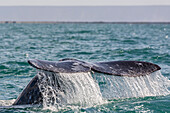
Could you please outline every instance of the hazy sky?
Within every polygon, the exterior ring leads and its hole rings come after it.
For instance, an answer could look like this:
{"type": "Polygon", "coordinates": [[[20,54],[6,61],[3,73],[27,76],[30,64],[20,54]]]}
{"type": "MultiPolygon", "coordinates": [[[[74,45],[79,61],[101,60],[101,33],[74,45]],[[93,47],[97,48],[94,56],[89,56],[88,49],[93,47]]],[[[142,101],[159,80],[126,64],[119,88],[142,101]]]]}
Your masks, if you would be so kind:
{"type": "Polygon", "coordinates": [[[115,22],[170,22],[170,14],[169,16],[170,10],[170,6],[0,6],[0,21],[67,21],[79,21],[92,22],[96,21],[115,22]]]}
{"type": "Polygon", "coordinates": [[[87,6],[91,5],[95,6],[108,5],[170,5],[170,0],[0,0],[0,6],[6,6],[13,5],[18,6],[18,5],[22,6],[29,5],[33,6],[38,5],[42,6],[43,5],[48,6],[46,5],[51,6],[70,6],[77,5],[75,6],[89,5],[87,6]]]}
{"type": "Polygon", "coordinates": [[[170,22],[170,0],[0,0],[0,21],[99,21],[120,22],[128,22],[126,21],[135,22],[145,22],[143,21],[152,22],[170,22]]]}

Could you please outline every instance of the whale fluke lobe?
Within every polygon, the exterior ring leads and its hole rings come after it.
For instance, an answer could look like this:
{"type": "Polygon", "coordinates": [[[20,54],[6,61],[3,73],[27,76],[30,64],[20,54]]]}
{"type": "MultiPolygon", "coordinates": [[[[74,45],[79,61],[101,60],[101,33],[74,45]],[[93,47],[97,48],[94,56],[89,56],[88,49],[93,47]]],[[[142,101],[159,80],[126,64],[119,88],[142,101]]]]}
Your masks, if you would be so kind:
{"type": "Polygon", "coordinates": [[[140,76],[144,76],[161,69],[158,65],[152,63],[139,61],[116,61],[102,62],[90,63],[82,61],[76,59],[66,58],[67,59],[63,59],[56,62],[49,61],[35,60],[28,60],[28,63],[32,66],[38,69],[52,72],[61,73],[69,73],[84,72],[88,72],[92,71],[106,74],[120,76],[127,76],[131,77],[140,76]]]}
{"type": "Polygon", "coordinates": [[[90,71],[90,67],[89,66],[85,66],[85,62],[77,60],[67,60],[54,62],[50,61],[36,60],[28,60],[28,63],[32,66],[38,69],[47,71],[51,72],[62,73],[69,73],[84,72],[88,72],[90,71]]]}
{"type": "Polygon", "coordinates": [[[93,70],[98,72],[107,74],[111,75],[124,76],[134,77],[139,76],[149,75],[151,73],[161,69],[158,65],[152,63],[139,61],[113,61],[109,62],[102,62],[94,63],[97,65],[93,66],[93,70]]]}

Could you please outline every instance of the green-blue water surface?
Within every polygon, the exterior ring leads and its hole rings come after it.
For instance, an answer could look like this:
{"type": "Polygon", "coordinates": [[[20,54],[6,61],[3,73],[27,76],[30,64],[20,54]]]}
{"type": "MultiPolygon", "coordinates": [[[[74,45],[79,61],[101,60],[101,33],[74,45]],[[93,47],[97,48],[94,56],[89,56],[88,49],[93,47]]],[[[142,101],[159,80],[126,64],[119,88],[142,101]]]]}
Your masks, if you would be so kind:
{"type": "MultiPolygon", "coordinates": [[[[36,70],[30,66],[27,62],[28,59],[37,59],[55,61],[65,58],[74,58],[92,62],[98,61],[131,60],[147,61],[150,62],[155,63],[161,66],[161,71],[164,76],[170,79],[170,24],[82,24],[77,23],[73,24],[0,24],[0,100],[9,100],[16,99],[17,97],[28,83],[36,74],[36,70]]],[[[138,98],[116,99],[112,100],[107,104],[100,105],[88,108],[67,109],[65,112],[134,112],[170,112],[170,95],[165,96],[147,97],[142,98],[138,98]]],[[[40,107],[22,107],[20,108],[0,108],[0,112],[50,112],[50,110],[44,110],[40,107]]]]}

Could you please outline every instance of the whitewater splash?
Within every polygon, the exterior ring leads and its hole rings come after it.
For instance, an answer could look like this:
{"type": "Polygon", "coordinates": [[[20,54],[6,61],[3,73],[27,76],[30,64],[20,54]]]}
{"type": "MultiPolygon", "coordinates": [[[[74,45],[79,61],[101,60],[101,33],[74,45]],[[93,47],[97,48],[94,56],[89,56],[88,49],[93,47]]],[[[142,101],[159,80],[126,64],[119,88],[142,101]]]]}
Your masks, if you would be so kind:
{"type": "Polygon", "coordinates": [[[42,94],[43,98],[43,106],[46,107],[53,107],[55,106],[57,108],[62,107],[65,105],[76,105],[84,107],[96,105],[101,104],[104,102],[102,98],[102,93],[101,95],[100,89],[98,85],[94,80],[91,75],[90,72],[86,73],[56,73],[43,71],[39,71],[38,73],[39,81],[39,88],[42,94]]]}
{"type": "Polygon", "coordinates": [[[168,88],[170,87],[170,80],[169,80],[165,77],[158,71],[146,76],[132,77],[128,77],[105,75],[97,73],[93,74],[89,72],[87,73],[56,73],[39,70],[38,71],[39,83],[38,85],[43,97],[43,108],[48,109],[50,109],[56,111],[60,109],[70,106],[74,107],[72,106],[88,107],[96,105],[99,105],[107,102],[106,99],[121,98],[141,97],[150,96],[155,96],[166,95],[170,94],[170,92],[168,88]]]}
{"type": "Polygon", "coordinates": [[[162,75],[160,71],[158,71],[149,75],[136,77],[129,77],[123,76],[125,77],[119,76],[101,75],[96,75],[94,76],[98,82],[98,83],[100,86],[100,88],[103,98],[109,99],[118,98],[125,98],[138,97],[153,96],[157,96],[166,95],[170,94],[170,90],[167,88],[170,88],[170,80],[162,75]]]}
{"type": "Polygon", "coordinates": [[[15,99],[11,99],[13,100],[0,100],[0,106],[8,106],[12,105],[15,101],[15,99]]]}

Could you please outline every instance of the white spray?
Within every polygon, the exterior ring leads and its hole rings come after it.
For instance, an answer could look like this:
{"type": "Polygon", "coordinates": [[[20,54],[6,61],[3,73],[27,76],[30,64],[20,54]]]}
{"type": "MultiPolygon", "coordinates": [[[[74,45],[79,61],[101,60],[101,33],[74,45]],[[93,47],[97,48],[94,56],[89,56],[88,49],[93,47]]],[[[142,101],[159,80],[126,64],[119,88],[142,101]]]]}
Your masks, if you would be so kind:
{"type": "Polygon", "coordinates": [[[125,77],[119,76],[103,75],[101,74],[97,76],[98,75],[93,76],[98,80],[98,84],[100,84],[100,89],[104,98],[108,99],[117,98],[124,98],[137,97],[154,96],[166,95],[170,94],[170,92],[168,89],[170,86],[170,80],[169,80],[160,73],[160,70],[149,75],[136,77],[131,77],[123,76],[125,77]]]}
{"type": "Polygon", "coordinates": [[[100,91],[100,89],[98,85],[94,80],[91,75],[90,72],[86,73],[55,73],[43,71],[39,71],[38,73],[39,81],[39,87],[41,92],[43,96],[43,105],[46,107],[52,107],[50,106],[60,107],[64,105],[76,105],[84,107],[87,106],[91,106],[101,104],[103,103],[102,95],[100,91]]]}
{"type": "Polygon", "coordinates": [[[160,71],[152,73],[152,74],[144,76],[136,77],[130,77],[124,76],[126,77],[118,76],[106,75],[95,73],[92,78],[92,74],[90,72],[86,73],[80,72],[82,73],[56,73],[44,71],[38,71],[39,83],[39,87],[43,97],[43,104],[44,108],[49,109],[57,110],[59,109],[63,109],[63,107],[72,106],[88,107],[105,103],[107,99],[120,98],[140,97],[151,96],[155,96],[166,95],[170,94],[168,87],[170,87],[170,80],[169,80],[160,73],[160,71]]]}

